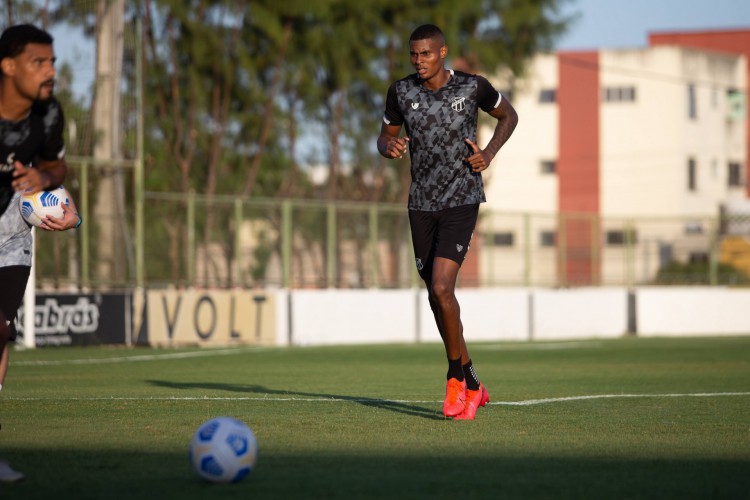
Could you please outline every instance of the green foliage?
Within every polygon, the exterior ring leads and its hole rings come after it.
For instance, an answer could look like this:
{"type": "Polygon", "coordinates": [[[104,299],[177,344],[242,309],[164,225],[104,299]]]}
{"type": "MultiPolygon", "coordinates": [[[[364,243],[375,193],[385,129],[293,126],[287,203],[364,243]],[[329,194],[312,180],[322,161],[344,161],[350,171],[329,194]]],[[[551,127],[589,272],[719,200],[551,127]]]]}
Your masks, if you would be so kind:
{"type": "MultiPolygon", "coordinates": [[[[484,0],[470,3],[462,0],[373,0],[364,8],[360,0],[252,0],[152,0],[148,2],[125,2],[126,25],[132,31],[136,19],[143,19],[145,139],[146,186],[148,190],[271,196],[289,192],[356,200],[397,201],[404,191],[401,162],[382,162],[373,148],[388,83],[411,72],[406,47],[409,34],[419,24],[436,23],[446,31],[451,60],[476,71],[493,72],[501,65],[520,75],[526,60],[540,50],[550,49],[556,36],[563,32],[570,20],[560,17],[559,5],[569,0],[484,0]],[[330,165],[332,172],[327,190],[316,195],[302,186],[304,175],[289,175],[303,161],[330,165]],[[363,178],[375,171],[379,188],[368,187],[363,178]],[[339,165],[354,165],[351,175],[340,171],[339,165]]],[[[50,2],[14,1],[6,3],[19,21],[38,17],[49,23],[69,23],[93,38],[97,24],[97,2],[58,0],[50,2]]],[[[135,95],[135,44],[127,44],[123,70],[125,101],[135,95]]],[[[125,106],[126,157],[135,156],[133,101],[125,106]]],[[[88,135],[78,154],[87,154],[95,137],[88,135]]]]}
{"type": "MultiPolygon", "coordinates": [[[[568,23],[556,10],[565,0],[412,0],[375,0],[364,3],[360,0],[153,0],[126,3],[121,107],[124,159],[137,158],[139,112],[135,96],[142,90],[145,187],[149,193],[194,193],[207,196],[272,197],[305,197],[333,201],[404,202],[408,186],[407,161],[385,161],[375,150],[388,84],[412,72],[407,51],[408,36],[419,24],[436,23],[446,31],[451,63],[492,75],[501,66],[520,74],[527,59],[537,51],[547,49],[568,23]],[[330,174],[325,186],[314,186],[305,166],[327,165],[330,174]],[[143,26],[142,38],[135,43],[137,23],[143,26]],[[142,76],[142,89],[136,87],[138,75],[142,76]]],[[[195,229],[196,247],[219,246],[229,263],[237,236],[219,207],[209,206],[200,215],[199,228],[186,228],[181,205],[147,206],[145,236],[148,243],[147,276],[185,276],[187,231],[195,229]]],[[[54,0],[49,2],[6,1],[30,20],[70,24],[92,38],[101,33],[103,23],[98,18],[105,8],[115,8],[118,3],[103,1],[54,0]]],[[[70,142],[69,155],[90,156],[97,138],[86,105],[64,95],[66,111],[71,120],[82,126],[78,137],[70,142]]],[[[61,79],[71,79],[76,75],[61,70],[61,79]]],[[[362,245],[366,235],[357,235],[356,245],[362,245]]],[[[279,248],[279,241],[271,241],[269,248],[279,248]]]]}
{"type": "MultiPolygon", "coordinates": [[[[262,0],[251,2],[157,0],[149,3],[152,12],[146,12],[148,41],[146,75],[147,111],[159,111],[148,115],[149,156],[152,167],[161,171],[148,177],[150,189],[182,190],[186,185],[201,193],[206,188],[226,193],[236,192],[251,182],[247,170],[256,155],[263,155],[261,173],[271,164],[283,174],[296,166],[302,148],[309,149],[310,144],[299,145],[287,134],[293,121],[298,130],[320,129],[323,134],[305,137],[318,152],[311,161],[333,166],[344,163],[356,165],[355,176],[363,176],[380,162],[372,146],[382,112],[385,90],[389,82],[410,72],[406,44],[409,33],[419,24],[433,21],[445,28],[453,56],[473,61],[477,69],[491,71],[503,64],[520,73],[525,60],[539,50],[546,49],[568,23],[557,15],[558,0],[469,2],[422,0],[408,3],[392,0],[369,2],[367,10],[354,0],[330,0],[315,2],[262,0]],[[220,166],[214,165],[217,129],[220,133],[220,166]],[[224,181],[221,188],[210,181],[212,167],[224,181]],[[265,126],[269,130],[264,143],[259,142],[265,126]]],[[[329,180],[338,199],[370,199],[374,196],[387,196],[380,201],[394,201],[389,193],[400,193],[402,189],[384,189],[371,193],[356,179],[349,186],[335,175],[329,180]]],[[[282,184],[262,181],[250,186],[253,195],[276,196],[282,184]]],[[[401,175],[383,175],[381,182],[401,183],[401,175]]],[[[385,168],[393,171],[404,167],[391,161],[385,168]]]]}
{"type": "MultiPolygon", "coordinates": [[[[705,285],[710,284],[711,271],[709,262],[697,262],[683,263],[676,261],[672,261],[659,270],[653,284],[666,285],[705,285]]],[[[750,284],[750,277],[730,264],[718,263],[716,271],[718,284],[727,285],[746,285],[750,284]]]]}

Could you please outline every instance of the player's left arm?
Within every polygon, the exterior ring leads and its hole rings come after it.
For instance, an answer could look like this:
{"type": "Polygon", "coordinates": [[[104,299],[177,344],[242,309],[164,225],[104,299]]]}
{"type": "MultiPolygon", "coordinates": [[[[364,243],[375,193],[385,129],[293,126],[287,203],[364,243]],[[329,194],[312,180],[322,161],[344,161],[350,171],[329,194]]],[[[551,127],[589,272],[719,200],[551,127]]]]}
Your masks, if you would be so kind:
{"type": "Polygon", "coordinates": [[[518,116],[515,110],[509,101],[502,95],[499,103],[496,107],[489,111],[489,115],[497,119],[497,123],[492,137],[484,149],[480,149],[475,143],[468,138],[464,140],[471,147],[473,154],[466,159],[474,172],[480,172],[488,168],[492,160],[500,149],[508,140],[517,126],[518,120],[518,116]]]}
{"type": "Polygon", "coordinates": [[[29,194],[44,190],[54,189],[61,185],[65,177],[67,170],[67,165],[64,158],[53,160],[40,160],[36,167],[28,167],[19,162],[15,163],[14,168],[12,186],[16,191],[23,192],[29,194]]]}

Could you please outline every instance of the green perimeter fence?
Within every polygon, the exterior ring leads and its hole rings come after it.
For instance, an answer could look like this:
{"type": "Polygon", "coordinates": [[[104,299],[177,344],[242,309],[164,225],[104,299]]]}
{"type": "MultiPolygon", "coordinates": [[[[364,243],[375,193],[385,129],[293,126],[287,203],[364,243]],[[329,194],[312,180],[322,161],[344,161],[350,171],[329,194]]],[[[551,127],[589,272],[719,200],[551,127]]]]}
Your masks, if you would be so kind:
{"type": "MultiPolygon", "coordinates": [[[[308,288],[402,288],[420,285],[414,263],[405,205],[284,199],[242,198],[238,196],[148,192],[140,189],[135,162],[96,162],[70,158],[71,167],[66,183],[85,221],[79,230],[62,233],[36,232],[36,276],[38,289],[99,289],[150,287],[260,288],[265,287],[308,288]]],[[[750,221],[734,220],[724,215],[706,216],[617,218],[578,214],[493,213],[484,206],[459,280],[462,287],[519,286],[627,286],[665,284],[747,285],[750,281],[750,221]]]]}

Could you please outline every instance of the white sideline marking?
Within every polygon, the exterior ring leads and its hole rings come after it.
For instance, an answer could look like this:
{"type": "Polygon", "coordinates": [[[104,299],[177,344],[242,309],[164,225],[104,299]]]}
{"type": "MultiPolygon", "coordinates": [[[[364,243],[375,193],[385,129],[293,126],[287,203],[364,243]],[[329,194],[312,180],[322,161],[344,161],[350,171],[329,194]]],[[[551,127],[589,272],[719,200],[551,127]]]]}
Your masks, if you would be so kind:
{"type": "MultiPolygon", "coordinates": [[[[168,396],[159,397],[114,397],[73,397],[69,398],[43,397],[8,397],[4,400],[29,401],[261,401],[284,402],[348,402],[380,404],[385,403],[416,404],[442,404],[442,400],[402,400],[371,398],[321,397],[212,397],[205,396],[187,397],[168,396]]],[[[518,406],[529,406],[562,402],[602,399],[633,398],[663,398],[686,397],[717,397],[750,396],[750,392],[722,392],[720,393],[673,393],[651,394],[616,394],[586,395],[552,398],[535,399],[520,401],[509,401],[489,402],[488,405],[518,406]]]]}
{"type": "Polygon", "coordinates": [[[546,398],[512,402],[488,402],[491,405],[527,406],[561,402],[602,399],[633,398],[663,398],[686,397],[708,397],[731,396],[750,396],[750,392],[723,392],[721,393],[673,393],[651,394],[615,394],[587,395],[551,398],[546,398]]]}
{"type": "Polygon", "coordinates": [[[499,351],[536,350],[556,350],[586,348],[599,348],[603,347],[604,343],[600,341],[559,341],[557,342],[526,342],[514,343],[492,344],[479,344],[472,346],[472,350],[499,351]]]}
{"type": "Polygon", "coordinates": [[[263,352],[271,349],[254,347],[252,348],[209,349],[200,351],[177,353],[171,353],[147,355],[140,355],[104,358],[90,358],[66,360],[47,360],[25,361],[13,361],[13,366],[43,366],[97,364],[103,364],[118,363],[138,361],[147,361],[190,358],[211,356],[218,355],[222,356],[227,355],[242,354],[250,352],[263,352]]]}

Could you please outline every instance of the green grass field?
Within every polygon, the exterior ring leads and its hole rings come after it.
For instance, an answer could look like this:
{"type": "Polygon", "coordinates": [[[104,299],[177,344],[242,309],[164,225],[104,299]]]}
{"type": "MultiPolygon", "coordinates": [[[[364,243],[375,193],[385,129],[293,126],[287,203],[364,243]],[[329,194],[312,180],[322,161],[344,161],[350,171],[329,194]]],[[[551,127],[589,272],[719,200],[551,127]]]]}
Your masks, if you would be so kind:
{"type": "Polygon", "coordinates": [[[705,339],[624,339],[547,343],[470,344],[477,370],[493,400],[470,422],[444,419],[441,410],[446,365],[442,346],[435,344],[343,347],[195,349],[49,348],[12,352],[10,371],[0,398],[0,454],[28,476],[24,482],[0,486],[0,498],[36,499],[261,498],[413,498],[417,499],[518,498],[748,498],[750,494],[750,337],[705,339]],[[260,457],[255,471],[240,484],[220,485],[202,482],[188,464],[188,445],[196,428],[207,418],[231,414],[251,425],[259,441],[260,457]]]}

